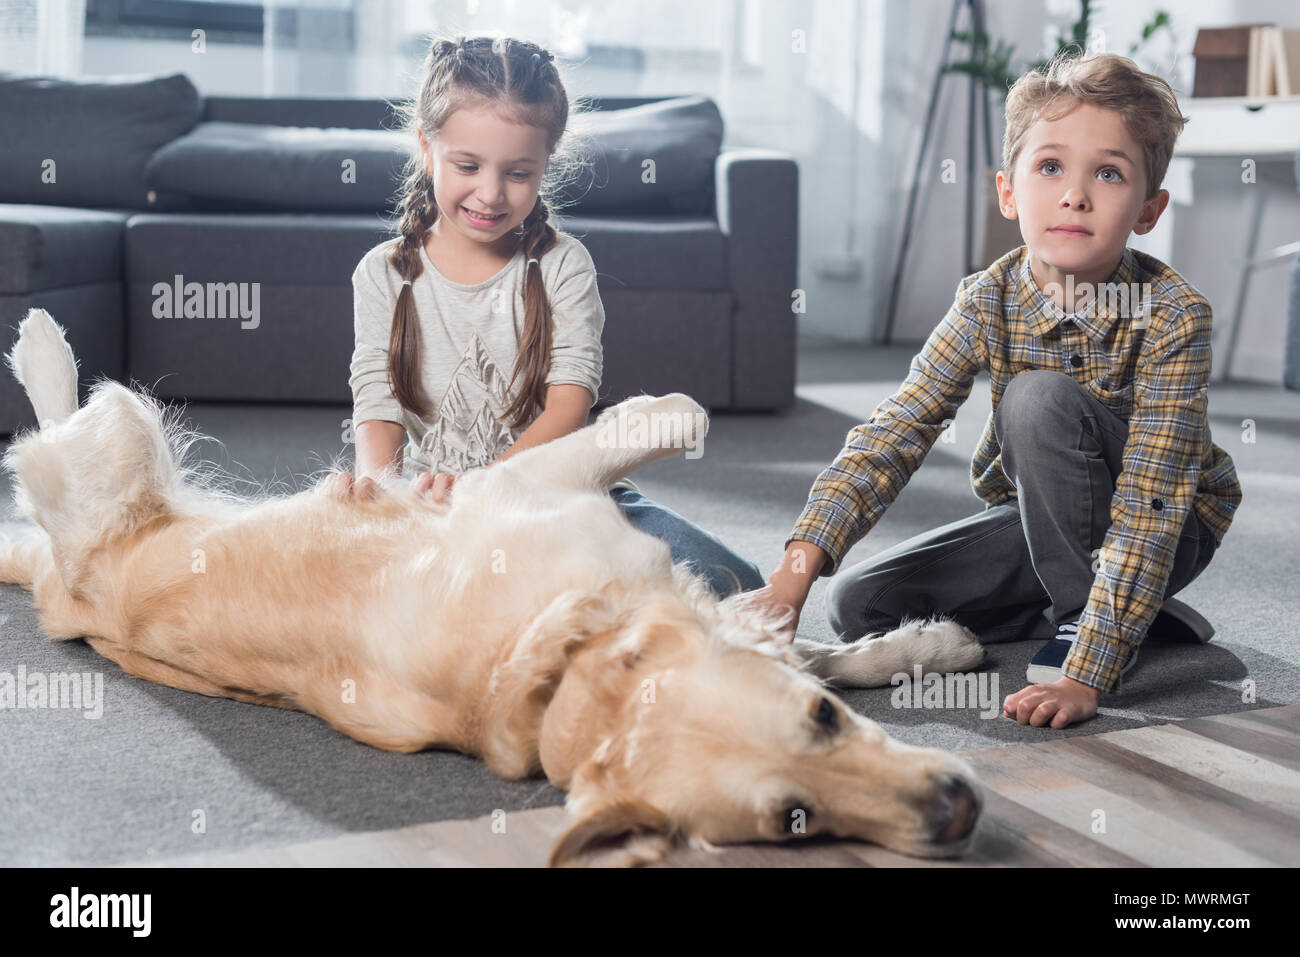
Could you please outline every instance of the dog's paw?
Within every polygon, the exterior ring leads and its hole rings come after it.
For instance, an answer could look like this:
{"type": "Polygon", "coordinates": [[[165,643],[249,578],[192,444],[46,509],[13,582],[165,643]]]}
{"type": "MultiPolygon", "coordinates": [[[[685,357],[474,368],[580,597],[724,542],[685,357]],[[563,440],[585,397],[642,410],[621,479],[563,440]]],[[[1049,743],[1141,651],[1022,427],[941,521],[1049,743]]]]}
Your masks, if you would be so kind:
{"type": "Polygon", "coordinates": [[[656,401],[658,397],[650,395],[642,394],[643,395],[632,396],[614,405],[608,407],[600,413],[594,424],[599,425],[604,424],[620,416],[656,401]]]}
{"type": "Polygon", "coordinates": [[[910,674],[917,665],[927,672],[953,673],[973,670],[984,662],[984,649],[972,631],[951,620],[936,619],[927,621],[910,621],[885,634],[871,635],[837,646],[818,667],[820,675],[834,685],[844,687],[879,687],[890,683],[893,675],[900,673],[910,674]]]}
{"type": "Polygon", "coordinates": [[[904,643],[925,670],[944,673],[970,671],[984,663],[985,651],[974,632],[952,619],[933,618],[925,621],[909,622],[885,636],[904,643]]]}
{"type": "Polygon", "coordinates": [[[698,449],[708,432],[709,422],[706,410],[688,396],[679,392],[662,396],[635,396],[603,412],[594,424],[601,429],[600,439],[603,444],[616,444],[620,447],[648,449],[698,449]]]}

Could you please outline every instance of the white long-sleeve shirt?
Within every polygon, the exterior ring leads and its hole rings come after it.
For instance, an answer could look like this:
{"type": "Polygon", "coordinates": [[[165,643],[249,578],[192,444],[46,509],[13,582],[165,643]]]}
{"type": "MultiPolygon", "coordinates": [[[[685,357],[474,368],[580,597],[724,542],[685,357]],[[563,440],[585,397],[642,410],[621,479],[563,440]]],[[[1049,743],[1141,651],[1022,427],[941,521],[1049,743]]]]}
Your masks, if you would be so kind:
{"type": "MultiPolygon", "coordinates": [[[[488,465],[511,446],[524,429],[512,429],[504,415],[513,395],[507,391],[525,324],[523,293],[525,258],[521,249],[497,275],[473,285],[454,282],[438,272],[422,246],[420,252],[424,270],[411,284],[420,332],[420,379],[432,410],[427,420],[403,408],[393,393],[387,367],[390,331],[402,279],[387,258],[399,238],[395,237],[370,249],[353,272],[355,344],[350,373],[354,426],[373,419],[393,421],[405,427],[409,439],[403,451],[403,469],[457,474],[488,465]]],[[[594,264],[586,248],[575,238],[559,232],[557,242],[539,261],[553,316],[552,353],[546,385],[579,384],[598,397],[603,365],[601,338],[604,316],[594,264]]],[[[636,488],[624,479],[618,485],[636,488]]]]}

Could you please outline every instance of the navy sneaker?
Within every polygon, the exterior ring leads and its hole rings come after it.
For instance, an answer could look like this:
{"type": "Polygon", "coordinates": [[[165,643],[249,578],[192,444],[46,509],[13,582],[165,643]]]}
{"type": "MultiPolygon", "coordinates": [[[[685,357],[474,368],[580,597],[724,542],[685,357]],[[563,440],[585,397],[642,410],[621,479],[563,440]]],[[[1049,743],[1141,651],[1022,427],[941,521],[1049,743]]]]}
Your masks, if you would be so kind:
{"type": "Polygon", "coordinates": [[[1201,615],[1184,603],[1174,598],[1167,598],[1149,626],[1146,637],[1154,641],[1187,644],[1201,644],[1208,643],[1216,632],[1213,626],[1201,615]]]}
{"type": "MultiPolygon", "coordinates": [[[[1057,635],[1041,647],[1031,660],[1026,673],[1027,680],[1034,684],[1049,684],[1061,678],[1064,663],[1078,634],[1078,621],[1061,623],[1057,627],[1057,635]]],[[[1121,679],[1135,666],[1138,657],[1136,647],[1122,667],[1121,679]]]]}

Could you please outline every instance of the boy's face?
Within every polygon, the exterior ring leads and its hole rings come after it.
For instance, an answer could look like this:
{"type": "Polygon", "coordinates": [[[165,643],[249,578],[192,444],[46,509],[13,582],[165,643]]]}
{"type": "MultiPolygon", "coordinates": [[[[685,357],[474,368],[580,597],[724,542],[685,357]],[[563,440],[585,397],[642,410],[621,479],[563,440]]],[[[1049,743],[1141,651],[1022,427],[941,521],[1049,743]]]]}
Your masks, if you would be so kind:
{"type": "Polygon", "coordinates": [[[1118,113],[1082,103],[1057,120],[1040,120],[1031,127],[1015,165],[1013,187],[1002,170],[997,174],[1000,208],[1007,219],[1019,219],[1021,234],[1033,257],[1053,273],[1082,275],[1093,281],[1105,280],[1117,263],[1131,234],[1151,231],[1168,201],[1168,191],[1161,190],[1149,200],[1145,199],[1147,187],[1143,152],[1118,113]]]}
{"type": "Polygon", "coordinates": [[[454,111],[431,141],[421,129],[418,135],[426,169],[433,179],[435,200],[444,217],[439,217],[438,228],[451,227],[456,233],[474,243],[492,245],[509,239],[510,230],[518,228],[534,208],[548,158],[545,131],[537,127],[510,122],[489,111],[465,109],[454,111]]]}

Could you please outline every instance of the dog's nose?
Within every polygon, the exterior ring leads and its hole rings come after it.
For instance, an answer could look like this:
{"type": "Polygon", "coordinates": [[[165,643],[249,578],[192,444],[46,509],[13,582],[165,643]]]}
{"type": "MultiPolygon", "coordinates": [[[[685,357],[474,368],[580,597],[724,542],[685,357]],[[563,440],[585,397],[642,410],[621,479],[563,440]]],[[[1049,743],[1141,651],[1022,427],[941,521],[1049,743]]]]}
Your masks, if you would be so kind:
{"type": "Polygon", "coordinates": [[[970,834],[976,825],[981,807],[981,801],[975,790],[965,778],[946,773],[940,780],[928,815],[933,842],[937,844],[948,844],[962,840],[970,834]]]}

